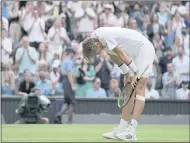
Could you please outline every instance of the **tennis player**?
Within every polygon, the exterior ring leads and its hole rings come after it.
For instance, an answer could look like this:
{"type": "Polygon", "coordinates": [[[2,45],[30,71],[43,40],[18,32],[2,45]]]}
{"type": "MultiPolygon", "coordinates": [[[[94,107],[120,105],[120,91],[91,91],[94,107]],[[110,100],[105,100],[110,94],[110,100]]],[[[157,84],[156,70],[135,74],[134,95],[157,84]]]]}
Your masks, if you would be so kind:
{"type": "Polygon", "coordinates": [[[134,30],[129,29],[125,28],[113,27],[101,27],[93,31],[90,37],[84,40],[83,45],[82,43],[83,49],[83,55],[86,60],[91,61],[93,57],[101,53],[102,50],[105,50],[110,57],[118,66],[125,75],[125,85],[127,82],[131,82],[131,88],[136,88],[136,98],[132,97],[129,102],[122,110],[122,114],[120,122],[118,126],[114,128],[111,132],[103,134],[104,138],[113,139],[117,138],[123,140],[137,140],[136,135],[136,130],[140,116],[144,108],[145,102],[145,97],[144,95],[147,82],[149,77],[149,73],[151,72],[151,67],[144,73],[142,77],[137,84],[137,76],[141,73],[143,73],[147,66],[152,65],[155,55],[155,51],[153,46],[149,40],[140,33],[134,30]],[[132,120],[130,116],[133,108],[134,107],[132,118],[132,120]],[[136,101],[134,106],[134,100],[136,101]],[[130,120],[130,125],[129,123],[130,120]]]}

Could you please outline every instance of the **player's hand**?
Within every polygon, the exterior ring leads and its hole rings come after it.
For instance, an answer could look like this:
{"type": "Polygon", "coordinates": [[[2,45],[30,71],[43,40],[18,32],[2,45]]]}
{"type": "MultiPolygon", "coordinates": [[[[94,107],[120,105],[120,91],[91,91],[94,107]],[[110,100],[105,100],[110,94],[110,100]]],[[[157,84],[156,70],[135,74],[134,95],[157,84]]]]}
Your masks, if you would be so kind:
{"type": "Polygon", "coordinates": [[[74,92],[76,90],[76,86],[73,86],[71,87],[74,92]]]}
{"type": "Polygon", "coordinates": [[[138,71],[132,78],[131,82],[132,88],[135,88],[137,86],[138,78],[138,71]]]}

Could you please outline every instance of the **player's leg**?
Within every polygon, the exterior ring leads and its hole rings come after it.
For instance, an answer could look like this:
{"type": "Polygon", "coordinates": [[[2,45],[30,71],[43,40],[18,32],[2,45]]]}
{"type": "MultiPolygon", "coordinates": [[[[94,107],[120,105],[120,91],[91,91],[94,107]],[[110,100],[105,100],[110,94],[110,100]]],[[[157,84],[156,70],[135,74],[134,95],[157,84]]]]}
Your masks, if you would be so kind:
{"type": "MultiPolygon", "coordinates": [[[[129,128],[124,132],[116,135],[117,138],[124,140],[136,140],[136,130],[140,117],[145,105],[145,93],[146,83],[147,85],[149,75],[151,71],[150,72],[150,67],[144,74],[143,76],[138,83],[136,87],[136,97],[135,102],[136,100],[134,107],[132,118],[129,128]]],[[[153,65],[152,64],[154,60],[155,54],[154,48],[152,45],[148,44],[140,52],[139,56],[134,59],[135,64],[137,67],[141,75],[141,73],[143,73],[147,66],[153,65]]]]}
{"type": "MultiPolygon", "coordinates": [[[[119,125],[112,130],[111,132],[105,133],[103,135],[105,138],[110,139],[114,139],[116,138],[115,135],[121,133],[125,131],[123,130],[126,130],[128,126],[128,122],[130,118],[131,112],[133,107],[134,101],[134,96],[132,97],[131,98],[128,104],[123,108],[121,117],[119,125]]],[[[124,83],[126,84],[131,81],[132,77],[131,78],[130,74],[126,74],[124,78],[124,83]]],[[[126,96],[128,96],[132,93],[130,92],[129,91],[129,87],[126,91],[126,96]]]]}

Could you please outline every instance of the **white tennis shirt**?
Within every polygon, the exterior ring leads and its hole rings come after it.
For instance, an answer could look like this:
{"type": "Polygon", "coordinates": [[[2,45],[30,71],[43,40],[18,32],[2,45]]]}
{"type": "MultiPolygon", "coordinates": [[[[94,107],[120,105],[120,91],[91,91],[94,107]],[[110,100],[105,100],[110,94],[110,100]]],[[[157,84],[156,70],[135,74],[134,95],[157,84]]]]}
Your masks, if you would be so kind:
{"type": "Polygon", "coordinates": [[[112,50],[118,45],[120,45],[120,46],[130,57],[134,57],[138,55],[140,51],[141,47],[142,48],[144,47],[142,46],[148,42],[150,43],[146,37],[145,37],[140,33],[134,30],[125,28],[115,27],[100,27],[93,31],[93,32],[91,35],[92,38],[96,38],[105,40],[107,45],[105,49],[104,50],[108,52],[112,50]]]}

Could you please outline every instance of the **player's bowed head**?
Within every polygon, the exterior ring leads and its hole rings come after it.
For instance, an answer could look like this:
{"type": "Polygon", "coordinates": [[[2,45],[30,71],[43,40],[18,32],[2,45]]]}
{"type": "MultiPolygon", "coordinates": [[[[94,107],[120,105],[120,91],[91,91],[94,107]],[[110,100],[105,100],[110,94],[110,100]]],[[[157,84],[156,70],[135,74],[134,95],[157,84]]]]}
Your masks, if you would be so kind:
{"type": "Polygon", "coordinates": [[[85,39],[82,44],[82,48],[83,56],[85,59],[86,60],[89,62],[93,61],[92,60],[91,58],[92,58],[97,55],[100,54],[101,50],[102,52],[102,47],[100,42],[99,40],[94,38],[89,37],[85,39]]]}

